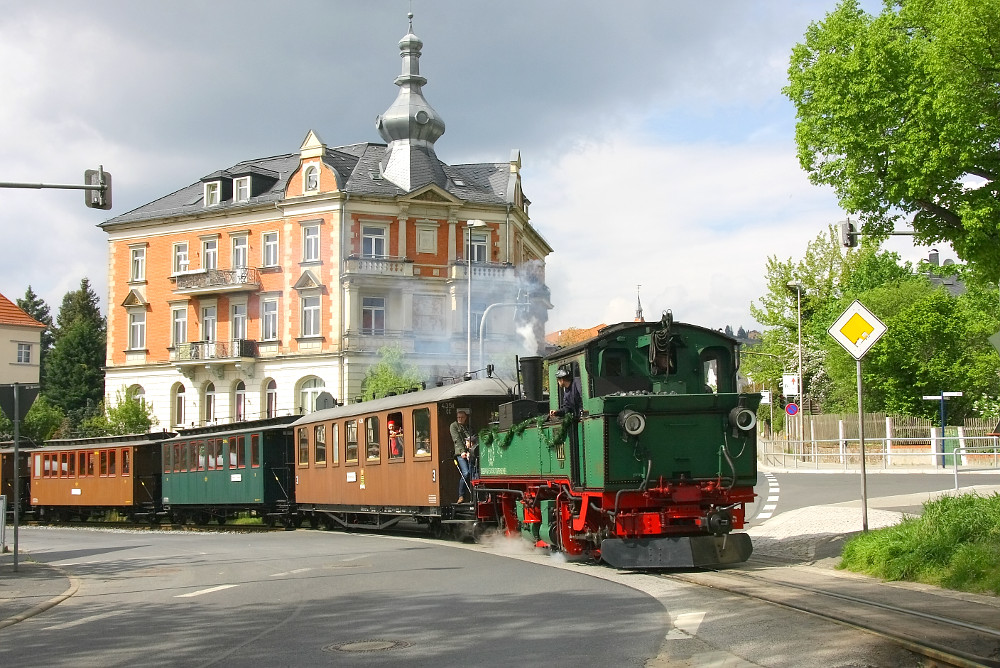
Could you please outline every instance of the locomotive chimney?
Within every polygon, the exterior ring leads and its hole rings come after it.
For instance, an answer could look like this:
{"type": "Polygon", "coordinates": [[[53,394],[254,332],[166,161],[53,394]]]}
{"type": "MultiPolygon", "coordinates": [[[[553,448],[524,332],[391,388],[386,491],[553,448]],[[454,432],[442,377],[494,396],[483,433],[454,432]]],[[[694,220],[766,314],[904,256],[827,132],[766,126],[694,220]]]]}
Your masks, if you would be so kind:
{"type": "Polygon", "coordinates": [[[520,368],[522,379],[522,394],[524,398],[533,401],[538,402],[543,400],[542,365],[542,358],[538,356],[520,357],[520,368]]]}

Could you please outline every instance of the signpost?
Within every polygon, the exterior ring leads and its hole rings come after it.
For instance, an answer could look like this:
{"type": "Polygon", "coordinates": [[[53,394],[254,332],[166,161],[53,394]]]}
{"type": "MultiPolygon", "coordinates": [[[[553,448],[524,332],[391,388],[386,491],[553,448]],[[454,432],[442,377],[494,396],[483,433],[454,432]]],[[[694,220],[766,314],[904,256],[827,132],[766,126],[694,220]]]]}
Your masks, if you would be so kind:
{"type": "Polygon", "coordinates": [[[868,532],[866,471],[863,412],[863,396],[861,359],[885,332],[887,328],[878,318],[864,307],[860,301],[855,300],[830,328],[828,333],[857,360],[858,423],[861,465],[862,489],[862,517],[863,531],[868,532]]]}
{"type": "Polygon", "coordinates": [[[19,451],[19,431],[20,423],[25,417],[39,392],[39,386],[15,383],[11,385],[0,385],[0,408],[13,423],[13,467],[14,471],[13,480],[13,571],[18,572],[18,536],[20,508],[19,451]]]}
{"type": "Polygon", "coordinates": [[[946,392],[942,391],[939,395],[925,395],[921,398],[925,400],[940,401],[941,446],[941,455],[940,460],[942,469],[947,466],[944,453],[945,449],[946,400],[952,397],[959,397],[963,396],[963,392],[946,392]]]}

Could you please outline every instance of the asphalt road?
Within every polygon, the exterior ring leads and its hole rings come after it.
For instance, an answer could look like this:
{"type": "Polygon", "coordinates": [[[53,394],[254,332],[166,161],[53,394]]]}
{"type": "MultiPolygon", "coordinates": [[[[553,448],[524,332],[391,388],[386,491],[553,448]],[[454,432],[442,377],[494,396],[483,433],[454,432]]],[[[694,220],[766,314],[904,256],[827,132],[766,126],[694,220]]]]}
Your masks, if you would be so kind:
{"type": "MultiPolygon", "coordinates": [[[[762,472],[755,490],[758,496],[752,509],[748,509],[747,517],[754,517],[772,497],[775,514],[810,506],[827,505],[861,500],[862,494],[862,481],[860,473],[809,472],[805,473],[779,471],[771,474],[778,487],[777,493],[773,492],[768,479],[762,472]]],[[[913,495],[936,491],[954,489],[955,480],[951,473],[930,474],[926,473],[876,472],[866,475],[867,496],[870,501],[879,498],[913,495]]],[[[878,503],[879,508],[917,515],[922,511],[922,502],[916,497],[897,502],[890,499],[888,503],[878,503]]],[[[975,485],[1000,485],[1000,474],[983,474],[961,473],[959,478],[960,488],[975,485]]]]}
{"type": "Polygon", "coordinates": [[[132,533],[70,529],[32,528],[22,533],[22,547],[34,559],[58,565],[81,581],[79,593],[46,612],[3,630],[0,645],[0,666],[241,666],[380,665],[397,662],[415,666],[608,665],[640,666],[656,655],[671,619],[657,600],[629,587],[577,573],[482,552],[456,549],[446,542],[312,531],[257,534],[132,533]]]}

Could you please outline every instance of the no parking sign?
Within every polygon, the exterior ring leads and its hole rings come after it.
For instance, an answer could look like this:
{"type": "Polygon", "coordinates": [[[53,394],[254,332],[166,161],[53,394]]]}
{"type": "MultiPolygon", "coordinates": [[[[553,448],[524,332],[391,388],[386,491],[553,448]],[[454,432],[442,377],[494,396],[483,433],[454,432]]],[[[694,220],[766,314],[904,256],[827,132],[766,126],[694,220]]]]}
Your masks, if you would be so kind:
{"type": "Polygon", "coordinates": [[[785,408],[785,412],[790,416],[794,416],[798,413],[799,409],[798,405],[795,403],[788,403],[785,408]]]}

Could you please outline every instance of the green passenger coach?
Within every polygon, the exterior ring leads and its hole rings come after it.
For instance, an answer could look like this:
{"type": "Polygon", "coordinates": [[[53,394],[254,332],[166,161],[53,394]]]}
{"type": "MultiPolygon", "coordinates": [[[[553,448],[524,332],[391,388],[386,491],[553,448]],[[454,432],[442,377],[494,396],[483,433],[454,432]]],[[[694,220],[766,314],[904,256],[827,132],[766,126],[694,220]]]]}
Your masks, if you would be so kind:
{"type": "Polygon", "coordinates": [[[191,520],[203,525],[213,520],[222,524],[239,513],[252,512],[265,518],[272,524],[279,520],[287,524],[294,520],[294,481],[292,477],[292,443],[290,425],[298,416],[287,416],[263,420],[181,430],[178,436],[164,443],[162,459],[162,484],[163,508],[173,522],[182,523],[191,520]]]}

